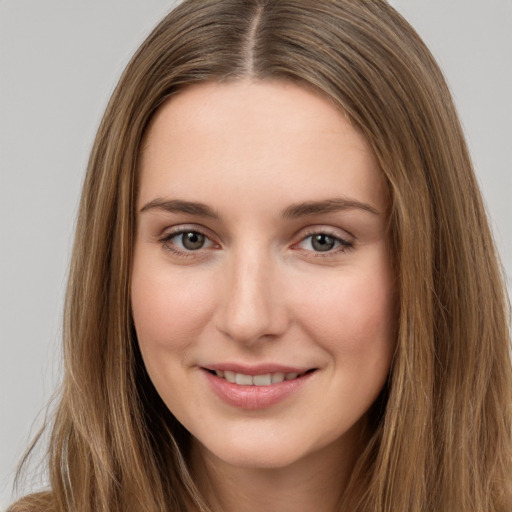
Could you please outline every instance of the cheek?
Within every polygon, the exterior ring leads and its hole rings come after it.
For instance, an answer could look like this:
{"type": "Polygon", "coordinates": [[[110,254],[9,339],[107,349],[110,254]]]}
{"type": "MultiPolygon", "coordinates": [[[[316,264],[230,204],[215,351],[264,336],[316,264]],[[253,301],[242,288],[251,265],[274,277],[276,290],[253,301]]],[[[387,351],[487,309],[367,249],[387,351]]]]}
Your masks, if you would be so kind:
{"type": "Polygon", "coordinates": [[[144,363],[155,388],[169,409],[173,411],[181,411],[183,407],[183,399],[187,403],[193,403],[195,396],[190,394],[189,388],[180,386],[183,375],[183,369],[189,367],[190,350],[195,342],[200,338],[199,334],[211,315],[212,298],[209,292],[213,287],[204,281],[204,276],[187,275],[183,272],[177,271],[170,272],[168,265],[158,262],[152,265],[152,258],[135,259],[132,274],[131,297],[132,313],[139,346],[144,363]],[[180,394],[174,391],[181,388],[180,394]],[[198,286],[201,280],[203,287],[198,286]]]}
{"type": "Polygon", "coordinates": [[[170,272],[166,265],[152,267],[138,264],[136,259],[132,276],[131,300],[133,317],[141,349],[153,347],[165,350],[185,350],[193,336],[201,331],[211,315],[211,306],[213,302],[211,294],[212,288],[200,273],[170,272]]]}
{"type": "Polygon", "coordinates": [[[396,317],[395,296],[390,271],[386,267],[376,266],[374,271],[356,270],[334,276],[327,285],[310,284],[306,300],[301,302],[303,325],[313,339],[333,356],[338,364],[352,364],[362,368],[378,366],[388,368],[395,345],[396,329],[396,317]]]}

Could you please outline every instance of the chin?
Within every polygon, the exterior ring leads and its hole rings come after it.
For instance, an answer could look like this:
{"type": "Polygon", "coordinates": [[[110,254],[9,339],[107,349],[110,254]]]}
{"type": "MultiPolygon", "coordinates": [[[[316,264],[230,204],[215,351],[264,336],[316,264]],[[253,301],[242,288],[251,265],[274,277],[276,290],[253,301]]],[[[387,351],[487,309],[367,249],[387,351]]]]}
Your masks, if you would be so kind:
{"type": "Polygon", "coordinates": [[[228,449],[222,450],[211,451],[214,457],[226,464],[230,466],[247,469],[280,469],[288,467],[292,465],[302,458],[303,454],[296,449],[285,449],[275,446],[262,447],[246,446],[239,447],[231,445],[228,449]]]}
{"type": "Polygon", "coordinates": [[[238,435],[222,435],[202,443],[195,441],[200,452],[205,457],[217,463],[222,463],[230,466],[247,469],[282,469],[303,462],[310,462],[318,456],[324,458],[327,452],[331,452],[336,449],[337,441],[326,438],[315,443],[303,436],[290,434],[286,435],[277,432],[273,435],[267,430],[258,432],[245,429],[238,435]]]}

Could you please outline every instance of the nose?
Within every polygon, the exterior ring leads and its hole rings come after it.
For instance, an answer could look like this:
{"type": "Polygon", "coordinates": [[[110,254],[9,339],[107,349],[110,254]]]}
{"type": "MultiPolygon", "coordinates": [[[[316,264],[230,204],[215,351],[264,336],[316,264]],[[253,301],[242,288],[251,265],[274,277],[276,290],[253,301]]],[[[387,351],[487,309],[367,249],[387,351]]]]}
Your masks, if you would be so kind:
{"type": "Polygon", "coordinates": [[[283,301],[282,286],[276,262],[267,254],[245,251],[245,253],[235,256],[227,266],[222,285],[221,300],[217,310],[217,328],[227,336],[238,342],[249,346],[265,339],[275,339],[285,332],[289,323],[289,316],[283,301]]]}

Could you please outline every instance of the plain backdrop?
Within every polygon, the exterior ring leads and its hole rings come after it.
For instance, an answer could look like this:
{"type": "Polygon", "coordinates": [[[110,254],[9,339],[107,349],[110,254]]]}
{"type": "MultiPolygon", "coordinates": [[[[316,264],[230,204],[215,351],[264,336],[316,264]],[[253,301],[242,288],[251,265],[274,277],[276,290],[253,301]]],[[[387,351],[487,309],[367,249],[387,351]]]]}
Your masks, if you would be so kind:
{"type": "MultiPolygon", "coordinates": [[[[153,26],[175,3],[162,0],[0,0],[0,508],[4,508],[12,499],[11,489],[17,461],[44,418],[44,407],[59,380],[62,303],[79,194],[88,155],[98,123],[114,86],[129,58],[153,26]]],[[[410,21],[433,51],[446,75],[461,116],[511,289],[512,261],[512,46],[512,0],[393,0],[392,4],[410,21]]]]}

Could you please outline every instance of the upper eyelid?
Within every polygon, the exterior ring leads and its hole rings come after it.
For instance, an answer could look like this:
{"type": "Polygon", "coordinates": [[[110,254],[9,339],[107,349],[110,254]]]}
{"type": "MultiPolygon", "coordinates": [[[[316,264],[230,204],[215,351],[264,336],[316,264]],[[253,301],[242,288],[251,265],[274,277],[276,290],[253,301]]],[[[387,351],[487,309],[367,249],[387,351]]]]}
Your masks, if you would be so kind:
{"type": "Polygon", "coordinates": [[[296,237],[300,236],[299,240],[302,240],[306,238],[315,234],[326,234],[335,238],[349,242],[352,242],[356,240],[356,237],[351,233],[345,229],[333,227],[328,227],[319,225],[317,226],[311,226],[307,228],[298,231],[296,237]],[[346,233],[345,237],[342,233],[346,233]]]}
{"type": "Polygon", "coordinates": [[[215,238],[211,236],[211,231],[205,228],[199,226],[191,225],[179,225],[181,226],[168,227],[161,231],[161,235],[158,237],[162,239],[165,238],[169,238],[183,233],[192,232],[197,232],[205,236],[210,239],[215,238]]]}
{"type": "Polygon", "coordinates": [[[307,234],[303,236],[299,239],[299,242],[301,242],[316,235],[322,234],[339,241],[346,243],[353,243],[353,241],[339,235],[326,231],[318,231],[320,232],[315,232],[307,234]]]}
{"type": "MultiPolygon", "coordinates": [[[[346,240],[346,237],[338,233],[341,231],[347,234],[349,238],[353,239],[357,238],[353,234],[342,228],[319,226],[311,226],[298,230],[292,238],[296,238],[301,237],[300,240],[312,235],[324,233],[339,239],[346,240]]],[[[220,237],[213,235],[211,230],[202,226],[191,224],[183,224],[163,229],[160,238],[178,235],[185,232],[197,232],[202,234],[211,239],[220,237]]]]}

